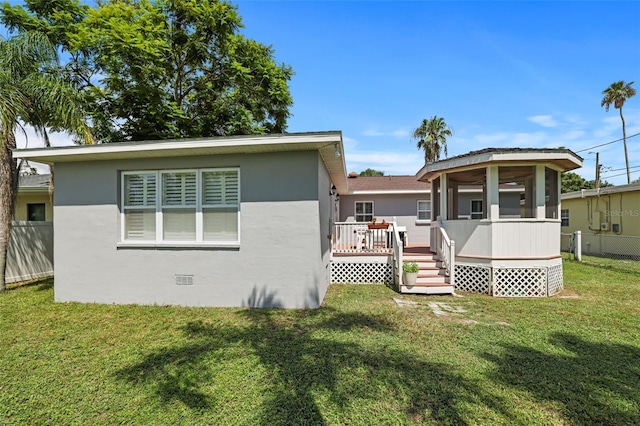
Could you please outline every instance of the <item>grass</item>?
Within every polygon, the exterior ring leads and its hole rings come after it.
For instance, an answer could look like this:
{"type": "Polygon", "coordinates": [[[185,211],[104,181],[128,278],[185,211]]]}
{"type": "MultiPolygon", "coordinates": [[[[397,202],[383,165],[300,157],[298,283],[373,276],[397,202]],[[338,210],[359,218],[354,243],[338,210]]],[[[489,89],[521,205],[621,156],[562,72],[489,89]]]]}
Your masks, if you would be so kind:
{"type": "Polygon", "coordinates": [[[543,425],[640,424],[640,272],[621,262],[606,266],[565,262],[565,290],[562,296],[548,299],[499,299],[466,294],[462,298],[401,296],[384,286],[332,285],[322,308],[314,311],[223,309],[66,304],[53,303],[52,283],[48,281],[11,288],[0,297],[0,424],[229,424],[233,425],[348,424],[538,424],[543,425]],[[414,303],[398,308],[393,297],[414,303]],[[432,307],[445,313],[437,316],[432,307]]]}

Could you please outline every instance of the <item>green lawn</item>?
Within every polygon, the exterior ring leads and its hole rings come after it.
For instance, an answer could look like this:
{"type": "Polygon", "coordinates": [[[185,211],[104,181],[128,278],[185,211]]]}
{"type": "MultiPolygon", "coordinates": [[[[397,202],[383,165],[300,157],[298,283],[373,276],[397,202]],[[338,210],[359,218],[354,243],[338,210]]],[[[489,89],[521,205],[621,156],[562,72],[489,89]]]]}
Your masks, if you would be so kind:
{"type": "Polygon", "coordinates": [[[467,294],[462,297],[435,297],[401,296],[383,286],[332,285],[322,309],[309,311],[218,309],[60,304],[54,303],[51,282],[18,287],[0,295],[0,424],[230,424],[234,425],[347,424],[462,424],[621,425],[640,424],[640,272],[620,262],[605,267],[565,261],[565,293],[550,299],[499,299],[467,294]],[[399,308],[392,298],[416,303],[399,308]],[[434,315],[434,306],[448,315],[434,315]]]}

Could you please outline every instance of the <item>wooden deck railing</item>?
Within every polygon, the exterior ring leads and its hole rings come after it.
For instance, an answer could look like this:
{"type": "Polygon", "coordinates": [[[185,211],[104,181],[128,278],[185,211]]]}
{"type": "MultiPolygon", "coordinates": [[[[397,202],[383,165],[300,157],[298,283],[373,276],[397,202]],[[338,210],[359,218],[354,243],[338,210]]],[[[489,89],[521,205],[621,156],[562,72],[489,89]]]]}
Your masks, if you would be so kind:
{"type": "Polygon", "coordinates": [[[374,253],[391,254],[393,247],[393,233],[395,228],[391,222],[388,229],[369,229],[367,223],[353,222],[336,222],[334,226],[332,242],[332,249],[334,253],[374,253]]]}
{"type": "Polygon", "coordinates": [[[432,231],[435,232],[436,252],[438,257],[443,264],[447,276],[449,276],[449,284],[453,286],[455,277],[455,241],[450,239],[446,231],[442,226],[441,218],[439,216],[436,221],[432,222],[432,231]]]}

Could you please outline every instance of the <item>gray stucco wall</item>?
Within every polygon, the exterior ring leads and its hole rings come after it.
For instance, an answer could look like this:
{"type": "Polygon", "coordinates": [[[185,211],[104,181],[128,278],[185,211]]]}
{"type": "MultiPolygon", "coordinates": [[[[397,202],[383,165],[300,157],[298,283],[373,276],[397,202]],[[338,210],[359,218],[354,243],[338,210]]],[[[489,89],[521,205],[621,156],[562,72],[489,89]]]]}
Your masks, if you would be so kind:
{"type": "Polygon", "coordinates": [[[192,306],[237,306],[308,308],[318,307],[326,292],[328,256],[322,239],[327,232],[318,225],[323,221],[319,200],[319,188],[326,186],[326,176],[319,172],[318,151],[289,153],[167,158],[56,164],[55,219],[55,300],[62,301],[150,304],[172,304],[192,306]],[[119,184],[121,170],[239,167],[241,185],[240,248],[119,248],[120,233],[119,184]],[[176,285],[175,274],[193,275],[194,285],[176,285]]]}
{"type": "Polygon", "coordinates": [[[399,226],[405,226],[407,230],[409,244],[429,244],[429,233],[430,225],[428,221],[417,221],[417,200],[429,200],[429,194],[386,194],[382,195],[341,195],[340,200],[340,222],[355,221],[354,213],[356,201],[374,201],[374,215],[379,222],[383,220],[392,221],[395,216],[399,226]]]}

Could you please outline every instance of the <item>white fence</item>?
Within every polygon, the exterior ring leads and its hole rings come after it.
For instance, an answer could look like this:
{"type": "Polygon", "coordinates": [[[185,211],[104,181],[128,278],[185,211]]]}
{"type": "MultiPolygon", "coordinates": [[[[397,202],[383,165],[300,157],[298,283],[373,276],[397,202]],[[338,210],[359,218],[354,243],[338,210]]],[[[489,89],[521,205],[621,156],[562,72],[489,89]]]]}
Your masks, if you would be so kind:
{"type": "MultiPolygon", "coordinates": [[[[640,237],[633,236],[611,235],[596,233],[581,233],[581,244],[582,254],[596,256],[620,259],[636,260],[640,260],[640,237]]],[[[575,253],[575,239],[574,234],[561,234],[561,251],[575,253]]]]}
{"type": "Polygon", "coordinates": [[[53,222],[36,222],[16,221],[12,222],[11,239],[8,249],[7,258],[6,273],[5,278],[7,283],[16,282],[38,278],[48,277],[53,275],[53,222]]]}

